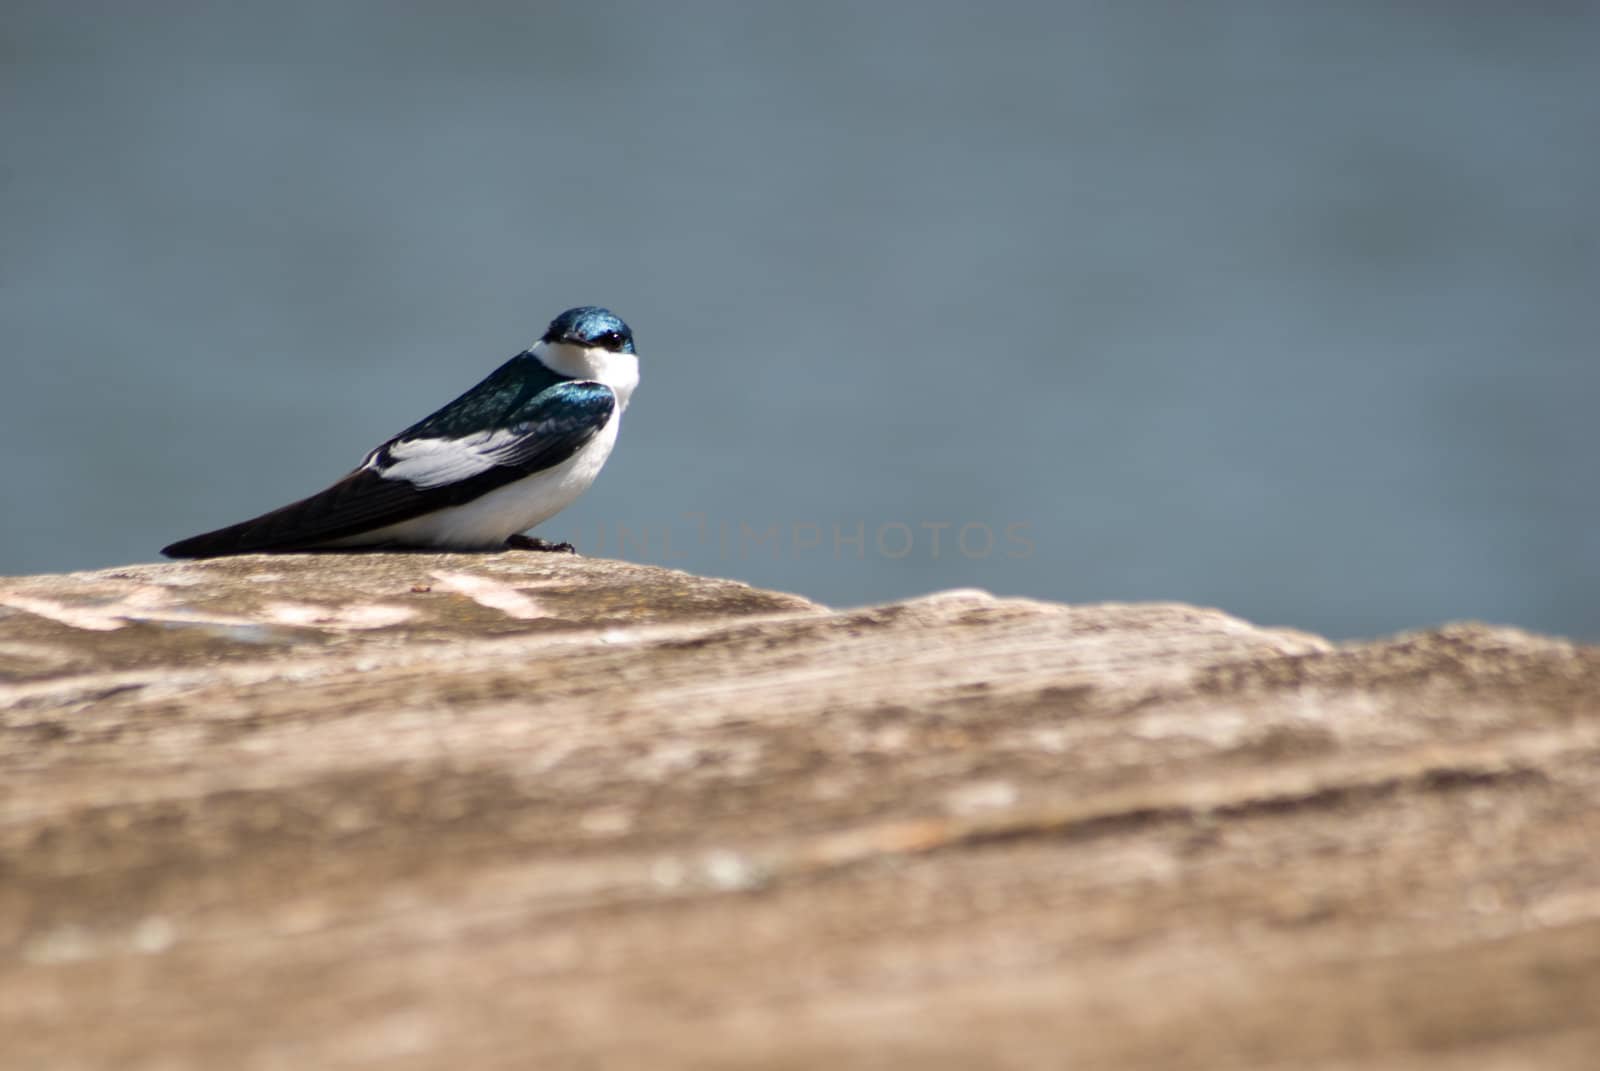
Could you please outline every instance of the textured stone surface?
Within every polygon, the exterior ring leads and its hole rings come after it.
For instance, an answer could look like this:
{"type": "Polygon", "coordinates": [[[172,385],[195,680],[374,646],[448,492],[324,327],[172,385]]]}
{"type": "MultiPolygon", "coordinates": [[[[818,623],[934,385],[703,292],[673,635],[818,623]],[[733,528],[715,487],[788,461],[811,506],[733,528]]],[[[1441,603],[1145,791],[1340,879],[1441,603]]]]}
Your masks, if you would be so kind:
{"type": "Polygon", "coordinates": [[[0,1066],[33,1068],[978,1066],[1592,1068],[1600,1032],[1600,650],[1470,625],[1345,647],[1178,605],[1061,606],[962,592],[837,613],[797,598],[641,566],[543,555],[257,556],[0,582],[0,1066]]]}

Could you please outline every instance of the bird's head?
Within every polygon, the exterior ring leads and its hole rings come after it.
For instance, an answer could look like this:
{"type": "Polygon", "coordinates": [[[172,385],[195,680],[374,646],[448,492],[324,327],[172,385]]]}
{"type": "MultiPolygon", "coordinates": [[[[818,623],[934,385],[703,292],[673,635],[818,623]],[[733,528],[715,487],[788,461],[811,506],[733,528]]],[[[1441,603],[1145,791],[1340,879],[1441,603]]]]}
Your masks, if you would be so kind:
{"type": "Polygon", "coordinates": [[[562,343],[589,348],[596,348],[615,353],[634,353],[633,333],[627,324],[607,309],[594,306],[582,306],[566,310],[552,321],[541,339],[547,343],[562,343]]]}

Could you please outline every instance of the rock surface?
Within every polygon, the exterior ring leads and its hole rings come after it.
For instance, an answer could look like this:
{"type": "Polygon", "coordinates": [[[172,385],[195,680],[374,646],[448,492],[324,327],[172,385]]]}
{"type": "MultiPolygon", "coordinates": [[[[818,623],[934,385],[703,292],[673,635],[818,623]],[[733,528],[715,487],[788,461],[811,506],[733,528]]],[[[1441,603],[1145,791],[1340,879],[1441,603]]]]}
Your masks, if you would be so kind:
{"type": "Polygon", "coordinates": [[[1470,624],[1349,646],[1179,605],[1062,606],[962,592],[841,613],[793,597],[647,567],[545,555],[415,555],[253,557],[0,581],[0,1065],[7,1068],[1106,1067],[1593,1068],[1600,1049],[1600,650],[1470,624]]]}

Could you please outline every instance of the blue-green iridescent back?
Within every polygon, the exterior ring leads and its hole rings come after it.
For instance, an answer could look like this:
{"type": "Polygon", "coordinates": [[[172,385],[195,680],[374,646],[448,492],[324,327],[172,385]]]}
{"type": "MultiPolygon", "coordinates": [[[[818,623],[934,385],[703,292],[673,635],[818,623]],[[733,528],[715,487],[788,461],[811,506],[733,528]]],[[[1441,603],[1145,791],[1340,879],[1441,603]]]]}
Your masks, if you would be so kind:
{"type": "Polygon", "coordinates": [[[515,414],[537,395],[552,386],[574,381],[553,371],[535,356],[525,351],[505,363],[481,383],[427,417],[401,432],[395,439],[430,438],[459,438],[487,429],[504,427],[512,423],[515,414]]]}

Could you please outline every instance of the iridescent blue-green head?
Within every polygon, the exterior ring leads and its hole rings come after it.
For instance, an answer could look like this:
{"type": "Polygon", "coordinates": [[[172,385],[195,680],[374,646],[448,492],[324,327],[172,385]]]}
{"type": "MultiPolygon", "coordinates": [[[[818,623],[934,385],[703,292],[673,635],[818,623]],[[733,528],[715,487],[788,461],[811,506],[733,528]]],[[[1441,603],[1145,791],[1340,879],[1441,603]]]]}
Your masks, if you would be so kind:
{"type": "Polygon", "coordinates": [[[545,343],[564,343],[589,348],[597,348],[611,352],[634,354],[633,333],[625,322],[604,307],[584,306],[565,310],[551,322],[542,338],[545,343]]]}

